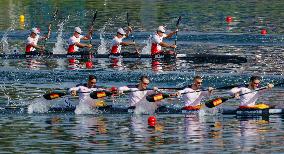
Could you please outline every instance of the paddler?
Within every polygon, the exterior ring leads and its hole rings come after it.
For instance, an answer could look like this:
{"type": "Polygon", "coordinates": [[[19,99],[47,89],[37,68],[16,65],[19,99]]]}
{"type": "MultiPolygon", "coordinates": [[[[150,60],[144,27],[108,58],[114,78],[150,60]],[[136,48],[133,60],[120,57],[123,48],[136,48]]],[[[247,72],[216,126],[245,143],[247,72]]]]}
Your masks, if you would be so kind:
{"type": "Polygon", "coordinates": [[[81,38],[83,40],[87,40],[91,39],[92,31],[93,31],[92,26],[90,29],[87,35],[85,36],[81,35],[82,31],[80,27],[75,27],[74,30],[73,36],[71,36],[68,40],[68,50],[67,54],[73,54],[79,51],[79,48],[87,48],[89,49],[93,46],[90,44],[86,44],[80,43],[81,38]]]}
{"type": "MultiPolygon", "coordinates": [[[[79,94],[79,98],[80,102],[87,102],[87,104],[81,104],[83,105],[87,105],[92,108],[100,106],[104,106],[105,105],[104,101],[103,103],[99,101],[95,100],[90,97],[90,93],[93,91],[101,91],[105,89],[96,85],[97,81],[97,80],[96,76],[92,75],[89,75],[87,83],[81,84],[78,85],[69,89],[70,94],[73,96],[77,95],[78,92],[79,94]]],[[[76,113],[77,108],[77,106],[75,111],[76,113]]]]}
{"type": "Polygon", "coordinates": [[[135,42],[124,42],[123,39],[128,37],[131,32],[132,32],[132,29],[129,25],[128,28],[127,32],[124,31],[123,28],[118,28],[117,33],[114,37],[111,44],[111,50],[110,54],[116,56],[120,56],[121,52],[121,46],[135,45],[135,42]]]}
{"type": "Polygon", "coordinates": [[[230,93],[234,95],[235,97],[240,99],[240,104],[239,109],[264,109],[269,108],[269,106],[265,104],[256,104],[257,99],[268,90],[271,90],[274,86],[274,85],[269,83],[266,87],[268,88],[266,88],[261,90],[257,90],[259,87],[261,81],[261,77],[257,76],[252,76],[249,81],[249,82],[248,86],[244,86],[236,87],[230,90],[230,93]],[[251,92],[251,93],[246,94],[241,96],[240,95],[247,92],[251,92]],[[250,91],[254,91],[256,92],[252,92],[250,91]]]}
{"type": "Polygon", "coordinates": [[[202,84],[203,80],[201,76],[195,76],[193,79],[193,83],[190,85],[189,85],[182,90],[179,90],[176,94],[177,96],[181,96],[181,94],[184,101],[184,107],[181,109],[186,110],[200,110],[201,108],[201,101],[203,97],[209,97],[212,93],[213,89],[212,87],[208,87],[208,90],[204,90],[202,87],[202,84]]]}
{"type": "Polygon", "coordinates": [[[126,91],[130,91],[129,98],[129,103],[130,107],[128,107],[133,109],[143,101],[147,102],[146,97],[147,96],[153,94],[155,94],[158,89],[157,87],[154,87],[153,90],[148,90],[147,88],[150,82],[150,79],[146,76],[141,76],[137,85],[131,85],[120,87],[118,88],[118,92],[121,93],[125,92],[126,91]]]}
{"type": "Polygon", "coordinates": [[[156,32],[151,38],[151,56],[153,57],[161,55],[172,54],[176,54],[171,52],[166,52],[162,50],[162,47],[175,49],[177,46],[174,44],[170,44],[163,42],[163,38],[171,38],[177,31],[178,33],[178,29],[175,30],[168,34],[165,34],[165,30],[166,31],[164,26],[159,26],[156,32]]]}
{"type": "Polygon", "coordinates": [[[27,38],[25,54],[38,54],[39,52],[35,51],[38,49],[40,51],[44,51],[44,46],[42,46],[38,45],[38,41],[41,41],[49,38],[50,37],[50,33],[51,29],[49,25],[48,34],[46,36],[42,36],[38,35],[40,34],[40,29],[38,28],[33,28],[32,27],[31,32],[28,38],[27,38]]]}

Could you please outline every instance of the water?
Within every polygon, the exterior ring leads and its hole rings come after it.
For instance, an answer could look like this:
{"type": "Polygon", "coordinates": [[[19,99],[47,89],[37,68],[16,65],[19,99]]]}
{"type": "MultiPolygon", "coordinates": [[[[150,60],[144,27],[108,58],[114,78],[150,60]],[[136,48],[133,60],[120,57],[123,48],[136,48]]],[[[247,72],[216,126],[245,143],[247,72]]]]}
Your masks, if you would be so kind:
{"type": "Polygon", "coordinates": [[[97,53],[100,54],[104,54],[108,53],[107,44],[107,43],[104,38],[104,35],[105,31],[104,33],[105,27],[105,26],[101,29],[100,30],[100,35],[99,33],[100,39],[100,44],[97,50],[97,53]]]}
{"type": "MultiPolygon", "coordinates": [[[[184,153],[249,153],[280,153],[284,151],[281,140],[283,135],[282,116],[244,118],[214,114],[206,112],[198,115],[160,114],[156,115],[158,124],[155,128],[148,128],[147,121],[149,115],[115,114],[108,114],[98,113],[78,115],[72,112],[58,113],[47,113],[48,107],[64,104],[67,97],[51,101],[43,100],[42,95],[47,91],[59,88],[63,90],[85,82],[89,73],[98,76],[98,84],[109,87],[136,84],[141,75],[149,75],[151,79],[150,87],[181,87],[191,83],[194,75],[202,75],[204,79],[204,87],[212,86],[217,87],[240,83],[246,83],[251,75],[255,74],[263,76],[262,86],[269,82],[276,83],[283,81],[284,65],[283,13],[282,9],[284,5],[282,1],[241,2],[229,1],[189,1],[130,1],[126,3],[107,1],[66,1],[54,2],[46,0],[33,3],[26,1],[0,1],[0,21],[1,53],[12,53],[16,50],[20,52],[24,51],[24,44],[31,28],[38,27],[42,30],[42,35],[46,32],[56,6],[59,10],[58,18],[52,24],[52,33],[51,38],[47,40],[46,48],[57,53],[64,53],[62,48],[66,48],[66,41],[72,34],[75,26],[80,26],[86,35],[94,10],[98,11],[92,43],[96,52],[103,53],[108,52],[110,42],[119,27],[127,28],[126,11],[130,17],[130,24],[133,28],[136,46],[123,48],[123,51],[133,52],[136,48],[144,53],[149,52],[150,46],[148,40],[159,25],[165,25],[168,32],[174,29],[178,16],[182,15],[182,20],[179,26],[177,45],[177,53],[196,53],[235,54],[244,56],[248,59],[247,63],[238,64],[228,63],[195,63],[194,61],[180,60],[169,62],[153,61],[149,59],[91,59],[94,66],[90,68],[86,67],[85,62],[90,59],[48,59],[38,58],[16,59],[0,59],[0,107],[9,106],[25,106],[31,104],[30,109],[26,111],[9,112],[0,108],[1,118],[0,123],[1,131],[0,135],[2,139],[0,148],[2,152],[57,153],[133,152],[184,153]],[[21,14],[25,15],[25,23],[19,23],[18,18],[21,14]],[[229,23],[225,21],[227,16],[233,16],[233,22],[229,23]],[[266,29],[269,35],[260,35],[260,29],[266,29]]],[[[259,102],[266,102],[283,108],[283,85],[274,88],[259,99],[259,102]]],[[[106,103],[127,107],[128,96],[122,96],[115,99],[107,98],[106,103]]],[[[178,99],[164,101],[165,105],[181,107],[183,103],[178,99]]],[[[235,99],[225,102],[222,107],[237,107],[235,99]]],[[[226,90],[215,91],[214,96],[222,96],[228,94],[226,90]]],[[[174,44],[174,37],[165,41],[174,44]]],[[[126,41],[133,41],[130,36],[126,41]]],[[[154,107],[149,105],[148,111],[154,107]]]]}
{"type": "Polygon", "coordinates": [[[145,122],[148,116],[112,115],[92,115],[76,116],[72,114],[50,114],[48,115],[6,115],[9,119],[1,117],[1,136],[6,135],[6,139],[1,141],[3,146],[1,151],[19,152],[24,151],[30,153],[48,153],[52,152],[56,153],[71,152],[85,153],[100,152],[167,152],[171,153],[180,152],[198,152],[202,153],[209,152],[219,153],[224,151],[236,153],[245,152],[243,153],[252,152],[258,153],[267,152],[283,152],[283,145],[277,141],[281,140],[281,135],[276,135],[283,133],[282,118],[277,116],[272,117],[269,121],[261,119],[248,119],[244,120],[233,117],[205,117],[202,119],[197,116],[190,116],[186,117],[177,115],[158,115],[158,126],[155,128],[148,128],[145,122]],[[17,144],[16,148],[13,144],[17,144]]]}
{"type": "Polygon", "coordinates": [[[58,25],[59,29],[58,30],[57,42],[55,43],[55,47],[53,48],[52,53],[57,54],[64,54],[67,53],[63,51],[65,51],[64,44],[68,43],[67,42],[66,43],[62,37],[63,33],[64,22],[65,24],[68,21],[69,17],[68,15],[67,19],[66,19],[59,24],[58,25]]]}

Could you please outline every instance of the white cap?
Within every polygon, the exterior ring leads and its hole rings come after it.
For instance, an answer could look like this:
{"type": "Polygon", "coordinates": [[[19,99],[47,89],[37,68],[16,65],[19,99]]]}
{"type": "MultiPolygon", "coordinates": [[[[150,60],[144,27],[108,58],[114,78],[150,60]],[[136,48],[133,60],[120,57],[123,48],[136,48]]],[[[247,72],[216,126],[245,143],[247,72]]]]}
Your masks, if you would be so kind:
{"type": "Polygon", "coordinates": [[[157,30],[157,31],[161,31],[161,32],[165,33],[165,27],[163,26],[159,26],[157,30]]]}
{"type": "Polygon", "coordinates": [[[39,34],[40,33],[40,29],[39,28],[35,28],[35,27],[31,29],[31,33],[32,32],[36,34],[39,34]]]}
{"type": "Polygon", "coordinates": [[[82,30],[78,27],[76,27],[75,26],[74,31],[80,34],[82,33],[82,30]]]}
{"type": "Polygon", "coordinates": [[[116,31],[119,33],[123,35],[125,35],[126,34],[124,30],[121,28],[120,28],[116,31]]]}

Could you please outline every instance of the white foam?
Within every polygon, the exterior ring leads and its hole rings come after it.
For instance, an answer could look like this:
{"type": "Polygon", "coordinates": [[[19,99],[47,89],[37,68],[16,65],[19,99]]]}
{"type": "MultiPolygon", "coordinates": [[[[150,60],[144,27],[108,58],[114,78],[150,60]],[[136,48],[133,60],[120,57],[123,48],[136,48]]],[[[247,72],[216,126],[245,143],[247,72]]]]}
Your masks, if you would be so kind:
{"type": "Polygon", "coordinates": [[[107,52],[108,51],[106,45],[107,47],[107,43],[104,38],[104,33],[105,25],[104,28],[100,30],[100,44],[97,50],[97,53],[100,54],[106,54],[107,52]]]}
{"type": "Polygon", "coordinates": [[[99,111],[95,109],[92,104],[93,104],[94,101],[97,101],[89,97],[85,97],[85,98],[80,100],[78,105],[77,105],[75,110],[75,114],[97,114],[98,112],[99,111]]]}
{"type": "Polygon", "coordinates": [[[67,19],[66,19],[60,23],[58,25],[59,28],[57,32],[58,36],[57,34],[57,43],[56,41],[55,46],[52,50],[53,53],[56,54],[66,54],[67,51],[66,50],[63,45],[66,44],[66,43],[62,36],[63,35],[64,25],[67,21],[68,21],[69,17],[68,15],[67,19]]]}
{"type": "Polygon", "coordinates": [[[156,107],[158,107],[156,103],[150,102],[149,102],[145,100],[146,101],[142,101],[138,103],[140,104],[137,104],[135,110],[134,109],[134,114],[154,114],[156,109],[158,108],[156,107]]]}
{"type": "Polygon", "coordinates": [[[143,48],[141,52],[141,54],[150,54],[151,48],[151,37],[152,37],[150,34],[149,38],[144,42],[146,42],[146,46],[144,47],[143,48]]]}
{"type": "Polygon", "coordinates": [[[31,103],[28,107],[28,112],[29,114],[36,113],[44,113],[48,112],[48,111],[50,107],[49,103],[46,101],[42,99],[36,99],[35,101],[31,103]]]}

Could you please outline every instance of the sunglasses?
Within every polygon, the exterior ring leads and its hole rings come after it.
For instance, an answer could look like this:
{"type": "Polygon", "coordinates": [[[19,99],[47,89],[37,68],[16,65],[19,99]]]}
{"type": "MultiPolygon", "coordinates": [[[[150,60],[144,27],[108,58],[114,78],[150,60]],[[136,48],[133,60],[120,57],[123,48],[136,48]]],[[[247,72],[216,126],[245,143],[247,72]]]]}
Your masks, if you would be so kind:
{"type": "Polygon", "coordinates": [[[142,84],[146,86],[150,84],[148,83],[146,83],[142,82],[142,84]]]}
{"type": "Polygon", "coordinates": [[[202,84],[202,82],[195,82],[198,84],[202,84]]]}
{"type": "Polygon", "coordinates": [[[254,85],[259,85],[260,83],[259,82],[257,83],[253,82],[254,85]]]}

